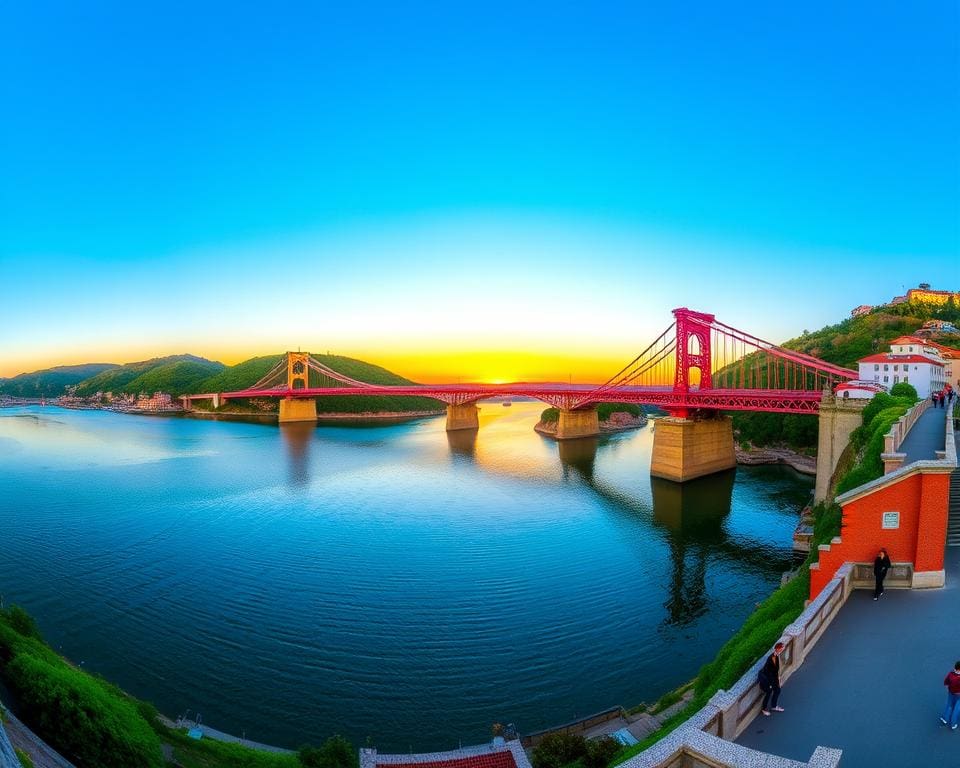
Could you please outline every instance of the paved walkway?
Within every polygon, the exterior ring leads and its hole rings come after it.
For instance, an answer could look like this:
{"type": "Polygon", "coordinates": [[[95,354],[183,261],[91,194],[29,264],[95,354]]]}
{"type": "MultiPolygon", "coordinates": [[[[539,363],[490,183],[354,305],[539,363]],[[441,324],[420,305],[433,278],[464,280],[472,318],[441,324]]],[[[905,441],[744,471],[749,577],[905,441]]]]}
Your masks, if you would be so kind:
{"type": "Polygon", "coordinates": [[[818,745],[843,749],[843,766],[896,766],[900,768],[931,768],[935,766],[960,766],[960,729],[952,732],[938,721],[946,700],[943,678],[960,657],[960,636],[957,632],[960,603],[960,547],[946,549],[946,588],[930,590],[888,590],[876,603],[870,590],[856,590],[797,672],[785,683],[780,702],[786,711],[768,717],[758,716],[737,741],[745,746],[805,762],[818,745]]]}
{"type": "Polygon", "coordinates": [[[950,410],[945,403],[945,408],[928,408],[920,417],[908,433],[899,451],[906,454],[904,465],[920,460],[936,459],[935,451],[944,449],[945,443],[945,423],[946,413],[950,410]]]}

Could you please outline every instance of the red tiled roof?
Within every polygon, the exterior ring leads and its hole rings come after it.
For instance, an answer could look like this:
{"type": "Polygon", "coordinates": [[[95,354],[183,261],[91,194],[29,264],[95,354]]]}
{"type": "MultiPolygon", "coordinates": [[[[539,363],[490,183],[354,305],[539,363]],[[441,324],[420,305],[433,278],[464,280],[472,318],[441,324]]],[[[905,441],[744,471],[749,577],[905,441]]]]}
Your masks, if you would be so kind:
{"type": "Polygon", "coordinates": [[[422,762],[398,763],[378,763],[378,768],[517,768],[512,752],[508,750],[499,752],[470,756],[456,759],[422,762]]]}
{"type": "Polygon", "coordinates": [[[886,353],[879,353],[861,359],[857,362],[864,363],[920,363],[934,365],[942,367],[943,363],[930,358],[919,355],[886,353]]]}

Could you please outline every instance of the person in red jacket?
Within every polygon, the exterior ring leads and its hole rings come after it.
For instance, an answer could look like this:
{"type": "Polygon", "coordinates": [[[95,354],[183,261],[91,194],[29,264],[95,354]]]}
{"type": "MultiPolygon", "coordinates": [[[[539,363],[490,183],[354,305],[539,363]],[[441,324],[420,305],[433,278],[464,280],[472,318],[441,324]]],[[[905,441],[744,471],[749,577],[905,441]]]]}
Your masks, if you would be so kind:
{"type": "Polygon", "coordinates": [[[949,725],[952,730],[957,729],[960,718],[960,661],[957,661],[953,669],[947,675],[944,680],[944,684],[947,688],[947,699],[946,706],[940,720],[945,725],[949,725]]]}

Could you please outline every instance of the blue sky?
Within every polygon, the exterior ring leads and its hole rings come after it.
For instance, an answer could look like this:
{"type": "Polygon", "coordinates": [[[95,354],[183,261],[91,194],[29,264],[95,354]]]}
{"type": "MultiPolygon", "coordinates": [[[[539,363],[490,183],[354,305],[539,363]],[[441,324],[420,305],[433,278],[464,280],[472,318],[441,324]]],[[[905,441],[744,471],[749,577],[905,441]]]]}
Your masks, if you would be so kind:
{"type": "Polygon", "coordinates": [[[531,374],[626,361],[669,322],[670,308],[687,304],[775,342],[841,318],[856,304],[881,302],[922,280],[952,290],[960,248],[960,22],[956,3],[654,4],[282,4],[62,4],[12,3],[0,12],[0,377],[52,362],[131,359],[187,351],[232,361],[293,346],[369,357],[412,375],[470,374],[467,353],[530,359],[531,374]]]}

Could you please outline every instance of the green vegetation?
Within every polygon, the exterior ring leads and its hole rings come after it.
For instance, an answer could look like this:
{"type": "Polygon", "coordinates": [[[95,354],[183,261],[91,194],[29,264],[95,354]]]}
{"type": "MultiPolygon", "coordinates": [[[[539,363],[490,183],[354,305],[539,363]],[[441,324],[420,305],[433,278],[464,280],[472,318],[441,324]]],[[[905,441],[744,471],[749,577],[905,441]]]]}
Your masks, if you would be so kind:
{"type": "Polygon", "coordinates": [[[173,756],[176,764],[185,768],[300,768],[301,763],[296,754],[275,753],[251,749],[240,745],[221,742],[206,738],[197,740],[191,738],[181,731],[167,729],[158,723],[156,727],[161,733],[162,740],[173,747],[173,756]]]}
{"type": "Polygon", "coordinates": [[[64,394],[66,387],[76,385],[89,378],[116,367],[114,364],[98,363],[70,366],[61,366],[19,375],[8,379],[0,379],[0,395],[29,398],[48,397],[56,397],[64,394]]]}
{"type": "Polygon", "coordinates": [[[348,740],[337,734],[328,739],[319,749],[308,745],[301,747],[298,754],[300,764],[306,768],[358,768],[359,761],[357,752],[348,740]]]}
{"type": "Polygon", "coordinates": [[[19,748],[15,748],[15,753],[22,767],[23,768],[33,768],[34,765],[32,760],[28,754],[19,748]]]}
{"type": "Polygon", "coordinates": [[[857,457],[856,463],[838,482],[836,492],[839,494],[882,476],[885,471],[881,457],[884,447],[884,436],[895,422],[909,410],[917,401],[914,389],[914,397],[906,396],[896,397],[882,392],[875,395],[863,412],[863,423],[851,435],[850,444],[857,457]]]}
{"type": "Polygon", "coordinates": [[[99,391],[117,394],[138,394],[142,392],[152,393],[162,391],[175,396],[196,391],[198,385],[223,369],[223,364],[190,355],[178,355],[131,363],[104,371],[79,383],[75,391],[76,396],[89,397],[99,391]]]}
{"type": "MultiPolygon", "coordinates": [[[[175,765],[189,768],[357,768],[356,750],[341,736],[330,737],[320,748],[303,747],[300,755],[268,752],[208,739],[193,740],[182,731],[167,728],[157,717],[156,709],[150,704],[130,697],[117,687],[100,678],[73,667],[44,643],[32,617],[16,605],[0,612],[0,675],[17,702],[22,718],[34,731],[79,768],[160,768],[165,764],[160,743],[170,745],[175,765]]],[[[29,757],[21,756],[23,765],[29,765],[29,757]]]]}
{"type": "Polygon", "coordinates": [[[25,625],[33,630],[24,635],[16,627],[23,628],[22,611],[12,609],[0,613],[0,656],[3,680],[16,699],[23,718],[37,733],[68,759],[80,766],[97,766],[101,768],[123,768],[133,765],[156,768],[163,765],[159,737],[143,719],[132,701],[120,695],[114,687],[69,665],[45,645],[36,635],[32,620],[25,625]]]}
{"type": "Polygon", "coordinates": [[[531,761],[534,768],[563,768],[567,766],[575,766],[579,768],[605,768],[622,749],[620,743],[610,737],[588,740],[581,735],[560,732],[547,735],[533,750],[531,761]]]}
{"type": "Polygon", "coordinates": [[[741,443],[749,443],[756,446],[785,445],[798,452],[809,452],[816,449],[818,437],[818,417],[813,415],[782,414],[757,412],[732,412],[733,427],[741,443]]]}
{"type": "Polygon", "coordinates": [[[906,382],[900,382],[891,387],[890,394],[895,397],[903,397],[908,398],[913,402],[919,401],[919,396],[917,390],[910,384],[906,382]]]}
{"type": "MultiPolygon", "coordinates": [[[[688,704],[666,720],[656,732],[650,734],[638,744],[624,750],[615,757],[614,764],[619,764],[655,744],[674,730],[705,705],[717,690],[728,689],[739,680],[749,667],[768,651],[781,635],[784,629],[798,617],[809,594],[809,565],[817,560],[819,544],[826,542],[840,533],[841,511],[838,505],[819,504],[814,509],[814,534],[810,554],[790,581],[780,587],[761,603],[753,613],[719,651],[713,661],[703,666],[693,683],[694,697],[688,704]]],[[[668,701],[675,696],[668,694],[668,701]]]]}

